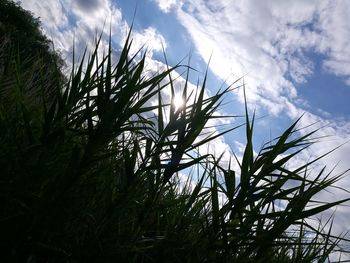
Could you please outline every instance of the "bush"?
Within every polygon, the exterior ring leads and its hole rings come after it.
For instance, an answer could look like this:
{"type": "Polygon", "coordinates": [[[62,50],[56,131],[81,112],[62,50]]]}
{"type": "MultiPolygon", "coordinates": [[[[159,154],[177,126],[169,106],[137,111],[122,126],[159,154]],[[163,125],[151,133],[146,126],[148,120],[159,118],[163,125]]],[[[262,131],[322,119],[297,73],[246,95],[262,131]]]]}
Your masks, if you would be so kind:
{"type": "Polygon", "coordinates": [[[25,83],[21,85],[31,92],[34,99],[40,93],[44,92],[47,99],[51,96],[53,91],[57,85],[53,79],[60,82],[64,82],[64,75],[61,73],[64,63],[59,54],[53,49],[53,45],[41,31],[39,19],[34,19],[31,13],[21,8],[18,4],[8,0],[2,0],[0,3],[0,75],[3,77],[0,80],[0,88],[3,96],[11,96],[3,88],[8,86],[7,83],[17,81],[15,67],[21,67],[17,69],[22,75],[21,81],[25,83]],[[38,90],[41,84],[38,82],[46,82],[46,85],[42,85],[45,90],[38,90]],[[53,84],[50,87],[49,83],[53,84]]]}

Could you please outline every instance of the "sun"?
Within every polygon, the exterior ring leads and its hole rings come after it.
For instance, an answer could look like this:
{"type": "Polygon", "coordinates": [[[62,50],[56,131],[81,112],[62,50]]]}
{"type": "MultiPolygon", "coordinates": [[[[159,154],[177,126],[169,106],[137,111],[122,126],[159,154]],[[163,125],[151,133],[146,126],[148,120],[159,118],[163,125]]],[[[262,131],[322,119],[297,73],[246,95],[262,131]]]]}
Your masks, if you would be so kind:
{"type": "Polygon", "coordinates": [[[172,102],[175,107],[176,110],[183,107],[185,103],[184,99],[183,99],[182,95],[178,94],[176,94],[173,99],[172,102]]]}

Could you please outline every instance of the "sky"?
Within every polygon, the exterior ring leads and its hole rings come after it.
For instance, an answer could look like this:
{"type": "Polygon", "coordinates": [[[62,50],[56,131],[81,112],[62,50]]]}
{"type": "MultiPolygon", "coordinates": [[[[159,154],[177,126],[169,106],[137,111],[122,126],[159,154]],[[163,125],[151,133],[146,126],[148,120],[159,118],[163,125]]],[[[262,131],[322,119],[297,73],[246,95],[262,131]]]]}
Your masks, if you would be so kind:
{"type": "MultiPolygon", "coordinates": [[[[350,24],[348,20],[350,13],[350,0],[299,0],[289,1],[267,0],[218,0],[214,1],[194,0],[22,0],[22,6],[41,19],[44,32],[53,40],[55,47],[67,60],[71,59],[73,40],[78,53],[92,43],[96,32],[106,31],[103,37],[106,46],[109,28],[103,25],[111,25],[113,44],[116,50],[120,48],[132,23],[133,27],[134,52],[143,45],[148,48],[147,65],[152,69],[157,70],[166,68],[162,48],[163,45],[170,65],[174,65],[191,56],[190,64],[198,71],[189,78],[194,85],[198,78],[202,80],[209,61],[208,95],[215,93],[222,85],[229,84],[240,78],[245,83],[250,111],[256,110],[257,118],[255,139],[257,151],[262,143],[279,135],[285,128],[303,114],[299,127],[305,127],[313,123],[312,128],[321,128],[316,135],[323,139],[294,160],[296,165],[310,160],[340,145],[345,144],[320,162],[330,168],[336,167],[336,173],[350,168],[350,105],[350,24]]],[[[228,157],[232,151],[241,156],[245,141],[243,128],[216,140],[210,151],[226,151],[228,157]]],[[[242,88],[229,93],[227,105],[217,113],[224,115],[244,115],[242,88]]],[[[350,211],[345,207],[337,207],[336,227],[338,231],[346,231],[350,229],[350,211]]],[[[348,197],[346,193],[335,190],[325,198],[337,198],[348,197]]],[[[346,189],[350,189],[350,178],[345,177],[339,184],[346,189]]],[[[233,121],[240,124],[243,120],[238,118],[233,121]]],[[[309,128],[300,131],[304,134],[309,128]]]]}

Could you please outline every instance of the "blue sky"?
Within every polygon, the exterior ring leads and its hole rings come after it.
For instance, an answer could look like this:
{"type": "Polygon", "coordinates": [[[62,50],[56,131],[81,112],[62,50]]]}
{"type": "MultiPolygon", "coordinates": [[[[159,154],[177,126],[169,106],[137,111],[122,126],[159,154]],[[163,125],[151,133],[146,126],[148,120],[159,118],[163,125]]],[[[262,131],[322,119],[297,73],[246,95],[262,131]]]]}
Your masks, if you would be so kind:
{"type": "MultiPolygon", "coordinates": [[[[296,165],[328,151],[350,139],[350,24],[348,20],[350,13],[350,1],[332,0],[285,1],[269,0],[218,0],[214,1],[194,0],[75,0],[24,0],[22,6],[41,18],[43,29],[53,41],[64,57],[70,58],[74,36],[78,52],[91,42],[95,33],[102,31],[104,22],[112,25],[113,41],[116,49],[122,44],[133,18],[135,7],[137,6],[133,35],[135,51],[144,44],[148,47],[148,66],[154,70],[164,67],[162,48],[163,43],[170,64],[174,65],[191,53],[191,64],[199,72],[190,76],[193,84],[198,78],[202,78],[210,57],[208,92],[215,92],[224,82],[229,83],[244,75],[250,109],[256,109],[258,117],[256,138],[257,148],[265,141],[276,136],[295,119],[304,114],[300,126],[306,126],[312,123],[317,123],[314,128],[322,127],[317,136],[329,136],[293,161],[296,165]]],[[[243,129],[218,140],[212,150],[234,151],[239,155],[244,142],[243,129]]],[[[348,143],[322,161],[331,168],[339,162],[337,168],[340,172],[350,167],[350,146],[348,143]]],[[[220,114],[243,114],[242,90],[237,90],[228,96],[229,103],[220,114]]],[[[338,208],[338,221],[339,229],[346,230],[350,228],[349,214],[346,208],[338,208]]],[[[346,188],[350,189],[350,179],[344,179],[340,184],[346,188]]],[[[344,197],[344,192],[334,192],[336,198],[344,197]]],[[[108,37],[107,29],[104,38],[108,37]]],[[[237,123],[242,121],[236,118],[237,123]]]]}

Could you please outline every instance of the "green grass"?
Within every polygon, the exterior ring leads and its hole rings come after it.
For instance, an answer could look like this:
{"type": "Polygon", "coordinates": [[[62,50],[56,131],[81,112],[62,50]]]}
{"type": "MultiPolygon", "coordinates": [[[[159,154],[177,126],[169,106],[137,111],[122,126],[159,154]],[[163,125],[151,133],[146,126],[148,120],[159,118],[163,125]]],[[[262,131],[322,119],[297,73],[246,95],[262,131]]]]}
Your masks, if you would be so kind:
{"type": "MultiPolygon", "coordinates": [[[[1,259],[5,262],[240,262],[326,262],[331,254],[342,250],[338,243],[346,238],[334,236],[331,231],[332,219],[327,222],[326,226],[311,220],[323,212],[348,200],[337,200],[328,203],[315,199],[316,194],[330,189],[343,176],[328,174],[324,168],[312,175],[308,170],[318,159],[293,168],[288,168],[289,161],[312,144],[312,133],[299,136],[296,130],[298,119],[282,135],[268,143],[254,156],[253,148],[254,115],[250,118],[247,107],[245,125],[247,142],[238,170],[223,166],[219,157],[210,154],[200,155],[197,148],[228,132],[235,132],[236,126],[217,134],[206,134],[202,140],[196,140],[206,129],[209,120],[213,119],[223,100],[232,87],[220,90],[211,97],[205,98],[206,77],[194,95],[188,91],[187,80],[182,91],[187,104],[179,109],[165,101],[162,90],[170,87],[174,96],[174,87],[171,72],[182,68],[189,72],[189,67],[178,65],[147,78],[145,74],[145,54],[141,51],[135,56],[130,55],[131,40],[129,35],[117,63],[113,65],[111,43],[102,58],[98,56],[99,39],[90,55],[86,53],[80,63],[73,63],[72,72],[64,84],[60,72],[49,82],[37,81],[35,86],[28,88],[26,79],[32,69],[18,61],[10,64],[0,77],[0,165],[1,169],[0,184],[0,231],[1,259]],[[178,182],[180,171],[189,171],[187,184],[178,182]],[[151,102],[157,100],[156,106],[151,102]]],[[[30,59],[40,61],[34,53],[30,59]]]]}

